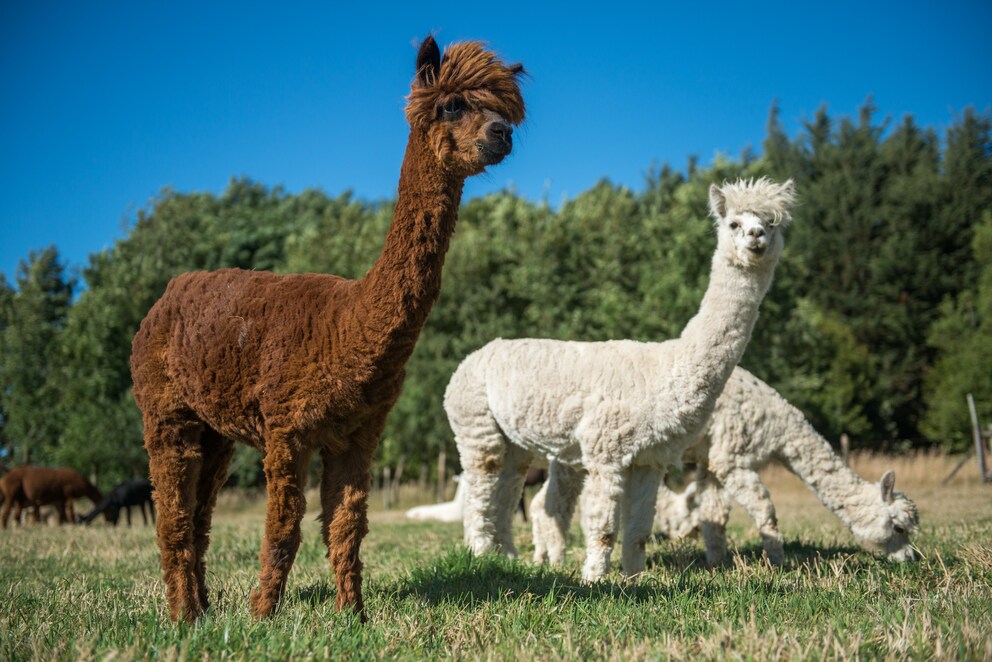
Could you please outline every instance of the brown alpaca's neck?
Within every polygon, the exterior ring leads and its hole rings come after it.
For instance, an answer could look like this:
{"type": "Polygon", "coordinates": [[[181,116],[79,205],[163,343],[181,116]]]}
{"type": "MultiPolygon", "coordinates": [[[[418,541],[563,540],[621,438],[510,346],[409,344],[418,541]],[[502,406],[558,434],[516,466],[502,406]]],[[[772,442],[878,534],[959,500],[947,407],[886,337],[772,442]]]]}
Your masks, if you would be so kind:
{"type": "Polygon", "coordinates": [[[356,309],[366,333],[385,342],[384,350],[400,352],[408,357],[431,308],[439,296],[444,258],[454,230],[465,178],[450,174],[440,164],[424,133],[413,130],[410,135],[400,177],[397,202],[392,223],[386,237],[382,254],[360,283],[360,297],[363,304],[356,309]]]}

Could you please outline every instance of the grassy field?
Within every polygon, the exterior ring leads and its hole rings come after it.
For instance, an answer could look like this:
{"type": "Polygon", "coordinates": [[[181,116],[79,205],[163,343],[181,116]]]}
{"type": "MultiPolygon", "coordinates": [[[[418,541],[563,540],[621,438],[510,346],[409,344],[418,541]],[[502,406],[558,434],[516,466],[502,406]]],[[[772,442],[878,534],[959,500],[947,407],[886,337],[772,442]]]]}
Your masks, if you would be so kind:
{"type": "MultiPolygon", "coordinates": [[[[0,659],[280,659],[308,657],[344,659],[504,659],[813,658],[921,658],[992,659],[992,486],[979,484],[970,466],[947,487],[938,486],[954,462],[941,456],[887,459],[856,457],[855,469],[875,480],[889,464],[897,469],[897,487],[918,501],[923,529],[915,541],[923,560],[911,565],[888,564],[860,551],[847,531],[792,476],[776,470],[766,474],[786,540],[787,567],[772,570],[761,561],[758,536],[739,510],[731,520],[732,564],[713,570],[705,568],[699,543],[661,541],[649,548],[649,570],[638,582],[626,586],[615,572],[611,582],[589,587],[577,581],[581,557],[577,528],[567,566],[556,571],[495,557],[472,558],[460,545],[460,525],[408,523],[399,511],[373,510],[371,529],[363,548],[369,623],[362,627],[351,615],[335,613],[333,582],[312,516],[305,521],[304,538],[280,612],[270,620],[255,623],[248,615],[247,596],[255,581],[264,502],[225,494],[216,519],[207,563],[212,609],[197,626],[176,626],[167,620],[152,527],[30,527],[0,531],[0,659]]],[[[518,541],[525,559],[531,551],[529,531],[518,517],[518,541]]]]}

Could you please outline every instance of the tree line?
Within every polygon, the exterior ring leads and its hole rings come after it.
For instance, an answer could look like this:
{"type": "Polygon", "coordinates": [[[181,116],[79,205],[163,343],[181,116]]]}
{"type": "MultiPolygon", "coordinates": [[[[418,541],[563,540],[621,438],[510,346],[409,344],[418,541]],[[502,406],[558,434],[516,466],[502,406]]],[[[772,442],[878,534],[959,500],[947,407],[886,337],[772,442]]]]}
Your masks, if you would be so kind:
{"type": "MultiPolygon", "coordinates": [[[[772,385],[800,409],[829,440],[848,432],[856,447],[893,449],[936,444],[950,451],[965,449],[971,439],[964,394],[973,392],[984,421],[992,415],[992,117],[966,109],[942,135],[907,118],[877,121],[870,102],[855,117],[832,118],[822,109],[793,136],[786,135],[773,106],[760,156],[718,157],[710,167],[652,168],[639,192],[604,180],[557,208],[505,191],[465,202],[445,265],[443,289],[409,364],[405,389],[391,416],[376,459],[382,465],[433,463],[440,450],[458,462],[441,402],[448,379],[463,357],[495,337],[543,337],[584,340],[619,338],[658,341],[677,336],[697,308],[706,286],[715,239],[707,209],[708,184],[741,177],[795,178],[800,196],[783,257],[742,364],[772,385]]],[[[315,189],[296,194],[238,178],[220,195],[165,190],[137,214],[125,237],[91,258],[77,277],[69,273],[55,246],[36,251],[24,258],[11,280],[0,272],[0,461],[69,465],[96,476],[102,485],[147,472],[140,417],[130,393],[129,344],[142,318],[174,275],[190,270],[235,267],[290,272],[327,272],[361,278],[380,253],[395,201],[362,201],[347,192],[334,197],[315,189]]],[[[232,464],[232,481],[248,486],[261,481],[259,457],[243,447],[232,464]]]]}

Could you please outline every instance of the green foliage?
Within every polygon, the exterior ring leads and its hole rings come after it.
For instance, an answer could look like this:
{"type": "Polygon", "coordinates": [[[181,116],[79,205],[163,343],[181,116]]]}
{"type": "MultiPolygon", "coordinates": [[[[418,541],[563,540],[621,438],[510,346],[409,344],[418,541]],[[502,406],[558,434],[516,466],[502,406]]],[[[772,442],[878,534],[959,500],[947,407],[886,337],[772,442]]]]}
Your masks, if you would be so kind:
{"type": "Polygon", "coordinates": [[[20,264],[16,278],[17,292],[5,288],[3,297],[4,319],[0,332],[0,401],[4,417],[4,434],[14,446],[14,459],[21,462],[37,457],[42,457],[57,444],[62,424],[56,410],[63,381],[58,358],[53,349],[64,326],[72,297],[73,282],[66,279],[56,248],[51,247],[32,253],[20,264]]]}
{"type": "MultiPolygon", "coordinates": [[[[441,293],[408,366],[405,389],[389,419],[377,461],[391,466],[431,467],[444,449],[454,470],[457,460],[441,401],[450,374],[467,354],[496,337],[543,337],[586,340],[625,338],[659,341],[677,336],[697,309],[707,283],[714,238],[706,199],[709,184],[739,177],[796,178],[800,199],[784,256],[742,363],[797,404],[828,439],[849,432],[858,447],[884,447],[906,439],[927,444],[926,435],[959,449],[968,430],[961,394],[972,391],[986,416],[992,403],[988,380],[988,270],[975,227],[992,208],[992,154],[989,116],[966,110],[940,141],[934,131],[917,127],[909,116],[899,123],[875,122],[870,101],[857,118],[832,119],[821,109],[794,139],[785,134],[773,106],[762,157],[718,158],[709,168],[651,169],[641,192],[602,181],[557,209],[504,192],[465,202],[446,262],[441,293]]],[[[292,195],[245,180],[233,180],[222,195],[165,191],[138,214],[128,235],[107,251],[93,255],[83,274],[86,286],[74,302],[53,250],[30,257],[13,287],[0,277],[0,443],[42,462],[69,464],[97,477],[101,487],[146,471],[139,415],[130,394],[129,344],[142,318],[173,276],[189,270],[233,267],[362,277],[381,251],[395,202],[355,200],[349,192],[332,198],[315,189],[292,195]]],[[[258,454],[246,449],[232,465],[233,482],[248,486],[259,482],[258,454]]]]}
{"type": "Polygon", "coordinates": [[[986,212],[981,224],[976,227],[974,237],[974,256],[981,270],[975,287],[966,289],[955,298],[944,301],[940,308],[940,319],[934,324],[929,341],[939,352],[939,359],[927,376],[926,385],[928,407],[923,428],[928,434],[945,441],[948,448],[959,450],[972,446],[972,433],[965,396],[970,392],[975,399],[980,421],[992,422],[992,212],[986,212]]]}

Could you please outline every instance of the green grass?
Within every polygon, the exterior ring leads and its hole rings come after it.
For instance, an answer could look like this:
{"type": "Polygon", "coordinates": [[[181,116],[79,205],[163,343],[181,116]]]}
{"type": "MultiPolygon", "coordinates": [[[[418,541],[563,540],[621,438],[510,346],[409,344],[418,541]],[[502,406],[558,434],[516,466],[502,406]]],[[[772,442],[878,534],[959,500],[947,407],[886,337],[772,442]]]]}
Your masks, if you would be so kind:
{"type": "MultiPolygon", "coordinates": [[[[942,510],[940,491],[920,505],[925,517],[916,543],[925,558],[912,565],[889,564],[860,551],[830,515],[816,507],[783,520],[788,565],[778,570],[765,566],[755,534],[739,516],[732,521],[733,563],[715,570],[704,569],[701,545],[661,541],[649,548],[649,571],[634,584],[625,585],[615,573],[607,583],[587,587],[578,580],[581,552],[576,531],[567,566],[554,570],[494,556],[474,558],[460,544],[460,525],[408,523],[394,513],[375,513],[363,551],[369,621],[364,627],[351,615],[334,611],[335,586],[312,517],[305,523],[304,540],[280,611],[271,619],[255,623],[248,614],[247,595],[254,585],[262,526],[261,505],[218,513],[207,563],[212,609],[196,626],[174,625],[167,619],[152,527],[30,527],[0,531],[0,660],[43,659],[279,659],[309,657],[344,659],[502,659],[815,658],[930,658],[979,659],[992,657],[992,521],[987,506],[963,513],[951,505],[942,510]]],[[[950,505],[964,498],[989,504],[988,486],[957,487],[950,505]]],[[[518,519],[518,540],[525,558],[532,550],[529,533],[518,519]]]]}

